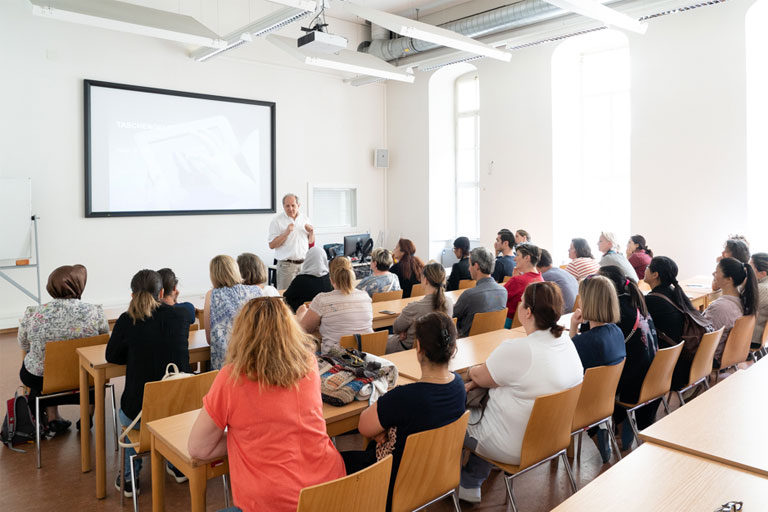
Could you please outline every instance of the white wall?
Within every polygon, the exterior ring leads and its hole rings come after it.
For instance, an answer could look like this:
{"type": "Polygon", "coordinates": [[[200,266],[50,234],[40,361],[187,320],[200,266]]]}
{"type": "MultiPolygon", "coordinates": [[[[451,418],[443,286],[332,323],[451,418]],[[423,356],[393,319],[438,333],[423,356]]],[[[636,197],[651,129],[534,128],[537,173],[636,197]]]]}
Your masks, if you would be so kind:
{"type": "MultiPolygon", "coordinates": [[[[372,150],[384,145],[385,86],[350,87],[337,76],[222,57],[200,64],[187,58],[186,49],[175,43],[33,17],[25,1],[17,0],[0,5],[0,71],[0,102],[3,121],[0,125],[0,176],[33,178],[33,209],[40,217],[40,245],[43,279],[58,265],[80,263],[88,268],[89,278],[84,300],[109,305],[128,303],[130,277],[141,268],[173,267],[180,279],[181,293],[201,293],[210,287],[207,268],[211,257],[220,253],[236,255],[244,251],[253,251],[272,262],[266,239],[271,214],[91,219],[83,218],[83,78],[277,102],[277,195],[293,190],[305,199],[308,183],[358,184],[361,209],[358,214],[360,228],[376,233],[384,228],[383,173],[372,167],[372,150]]],[[[31,300],[5,282],[0,280],[0,328],[13,326],[31,300]]],[[[32,271],[24,270],[10,273],[32,288],[32,271]]],[[[340,235],[324,235],[319,241],[335,241],[340,235]]]]}
{"type": "MultiPolygon", "coordinates": [[[[655,253],[667,255],[678,261],[682,277],[712,272],[715,259],[729,233],[746,232],[745,81],[744,15],[752,1],[735,1],[651,20],[645,36],[629,36],[632,65],[632,157],[631,230],[644,235],[655,253]]],[[[474,62],[479,70],[481,97],[481,237],[489,247],[499,227],[524,228],[532,233],[534,242],[548,249],[552,246],[552,171],[551,58],[555,45],[544,45],[515,51],[510,64],[486,60],[474,62]]],[[[391,199],[388,222],[393,231],[407,229],[419,249],[428,247],[426,195],[418,192],[428,168],[427,90],[428,74],[418,74],[414,86],[389,85],[387,99],[389,142],[392,158],[388,193],[391,199]],[[410,208],[399,207],[394,198],[408,197],[410,208]]],[[[554,254],[557,263],[565,256],[554,254]]]]}

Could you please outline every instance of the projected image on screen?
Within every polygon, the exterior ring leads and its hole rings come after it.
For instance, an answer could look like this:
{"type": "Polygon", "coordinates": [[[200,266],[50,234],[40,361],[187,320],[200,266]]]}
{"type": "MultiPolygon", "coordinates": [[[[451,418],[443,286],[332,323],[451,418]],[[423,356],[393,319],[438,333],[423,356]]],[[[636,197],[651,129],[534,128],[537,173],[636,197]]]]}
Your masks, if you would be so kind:
{"type": "Polygon", "coordinates": [[[90,81],[86,81],[86,216],[108,216],[274,212],[274,103],[191,94],[90,81]]]}

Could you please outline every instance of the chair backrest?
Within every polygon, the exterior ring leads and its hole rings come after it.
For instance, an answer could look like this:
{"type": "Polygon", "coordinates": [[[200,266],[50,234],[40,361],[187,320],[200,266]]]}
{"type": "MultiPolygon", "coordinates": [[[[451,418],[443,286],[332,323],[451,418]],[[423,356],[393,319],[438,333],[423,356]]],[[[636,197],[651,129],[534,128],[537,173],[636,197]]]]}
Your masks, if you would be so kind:
{"type": "Polygon", "coordinates": [[[704,334],[694,356],[691,366],[688,385],[690,385],[699,380],[708,376],[713,370],[713,357],[720,339],[724,330],[722,326],[719,330],[704,334]]]}
{"type": "Polygon", "coordinates": [[[574,312],[577,309],[581,308],[581,301],[580,296],[581,295],[577,294],[574,301],[573,310],[574,312]]]}
{"type": "MultiPolygon", "coordinates": [[[[361,343],[362,351],[379,356],[383,356],[386,352],[386,347],[388,336],[388,331],[384,330],[361,335],[361,343]]],[[[354,335],[340,337],[340,345],[344,348],[359,349],[354,335]]]]}
{"type": "Polygon", "coordinates": [[[756,320],[756,315],[741,316],[735,321],[734,326],[731,330],[725,343],[725,347],[721,359],[720,368],[727,368],[736,364],[746,361],[748,355],[756,320]]]}
{"type": "Polygon", "coordinates": [[[324,512],[329,510],[351,512],[385,512],[392,464],[392,456],[390,455],[363,470],[332,481],[302,489],[299,498],[297,512],[324,512]]]}
{"type": "Polygon", "coordinates": [[[422,296],[426,294],[426,286],[422,284],[418,283],[420,284],[414,284],[411,291],[411,297],[415,297],[422,296]]]}
{"type": "Polygon", "coordinates": [[[594,424],[612,415],[614,410],[616,391],[626,358],[619,363],[614,365],[589,368],[585,372],[580,393],[571,428],[572,432],[594,424]]]}
{"type": "Polygon", "coordinates": [[[651,287],[644,281],[642,276],[637,276],[639,277],[638,288],[642,291],[649,292],[651,291],[651,287]]]}
{"type": "MultiPolygon", "coordinates": [[[[194,410],[202,407],[202,400],[209,390],[218,372],[216,370],[189,377],[150,382],[145,384],[141,419],[142,426],[152,421],[194,410]]],[[[149,450],[151,437],[149,429],[140,428],[140,446],[136,451],[141,453],[149,450]]]]}
{"type": "Polygon", "coordinates": [[[79,389],[79,358],[75,349],[96,345],[105,345],[109,340],[109,334],[103,334],[92,337],[48,342],[45,346],[45,352],[42,394],[50,394],[65,391],[79,389]]]}
{"type": "Polygon", "coordinates": [[[496,311],[481,313],[476,313],[473,318],[469,334],[469,336],[472,336],[481,334],[504,328],[507,315],[507,308],[503,308],[503,309],[496,311]]]}
{"type": "Polygon", "coordinates": [[[195,331],[200,329],[200,324],[196,323],[192,323],[194,324],[190,324],[189,331],[195,331]]]}
{"type": "Polygon", "coordinates": [[[372,297],[372,302],[378,302],[394,300],[402,299],[403,291],[401,290],[397,290],[393,291],[374,293],[372,297]]]}
{"type": "Polygon", "coordinates": [[[638,403],[645,402],[666,395],[670,390],[672,375],[679,356],[682,350],[683,342],[681,342],[676,345],[664,349],[660,349],[656,354],[643,381],[639,396],[638,403]]]}
{"type": "Polygon", "coordinates": [[[761,344],[764,348],[768,343],[768,321],[766,321],[765,328],[764,326],[762,337],[762,342],[761,344]]]}
{"type": "Polygon", "coordinates": [[[510,326],[510,329],[514,329],[522,326],[522,324],[517,314],[516,310],[515,313],[513,317],[512,322],[510,326]]]}
{"type": "Polygon", "coordinates": [[[522,443],[520,466],[521,470],[549,457],[568,447],[570,443],[571,427],[582,384],[578,385],[560,392],[536,397],[526,428],[522,443]]]}
{"type": "Polygon", "coordinates": [[[441,496],[458,486],[460,473],[462,448],[470,411],[466,411],[461,417],[452,423],[442,427],[410,435],[407,439],[395,481],[391,507],[392,512],[412,511],[441,496]]]}
{"type": "Polygon", "coordinates": [[[459,281],[459,289],[464,289],[471,288],[475,287],[477,283],[475,280],[469,279],[464,279],[459,281]]]}
{"type": "Polygon", "coordinates": [[[505,283],[510,280],[512,276],[504,276],[503,279],[502,284],[505,283]]]}

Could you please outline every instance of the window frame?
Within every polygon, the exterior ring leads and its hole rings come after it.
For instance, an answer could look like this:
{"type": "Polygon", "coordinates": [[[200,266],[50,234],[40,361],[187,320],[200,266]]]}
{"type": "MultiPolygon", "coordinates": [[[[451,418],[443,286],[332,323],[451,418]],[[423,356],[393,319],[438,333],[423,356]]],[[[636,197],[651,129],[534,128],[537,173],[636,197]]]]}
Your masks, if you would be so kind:
{"type": "Polygon", "coordinates": [[[458,76],[454,82],[453,98],[454,138],[454,233],[455,237],[460,236],[467,236],[472,240],[478,241],[480,237],[480,198],[479,163],[480,141],[479,135],[480,119],[479,74],[477,69],[458,76]],[[474,118],[474,142],[473,146],[474,154],[474,181],[463,181],[459,179],[459,155],[461,151],[459,123],[461,119],[474,118]],[[473,233],[459,233],[459,205],[460,189],[474,189],[475,201],[475,224],[473,233]],[[462,83],[471,80],[475,81],[476,109],[461,111],[459,107],[459,88],[462,83]]]}

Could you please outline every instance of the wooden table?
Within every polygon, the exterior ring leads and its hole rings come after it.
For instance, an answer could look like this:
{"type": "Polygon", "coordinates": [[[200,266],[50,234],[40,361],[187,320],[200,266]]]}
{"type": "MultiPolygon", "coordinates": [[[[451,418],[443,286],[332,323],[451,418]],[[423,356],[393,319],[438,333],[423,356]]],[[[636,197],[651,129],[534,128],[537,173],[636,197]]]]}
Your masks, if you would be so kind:
{"type": "Polygon", "coordinates": [[[712,276],[698,275],[679,281],[681,287],[696,308],[702,309],[706,309],[711,302],[721,295],[721,291],[712,291],[712,276]]]}
{"type": "MultiPolygon", "coordinates": [[[[526,336],[524,332],[504,329],[460,339],[457,340],[457,352],[449,365],[450,370],[461,373],[470,367],[485,362],[491,353],[503,340],[521,338],[526,336]]],[[[385,355],[384,357],[394,363],[397,367],[400,375],[417,380],[421,378],[421,369],[416,356],[416,350],[412,349],[385,355]]]]}
{"type": "MultiPolygon", "coordinates": [[[[419,296],[402,299],[372,303],[373,315],[373,329],[377,330],[391,326],[402,311],[409,303],[420,300],[424,297],[419,296]],[[393,311],[395,314],[390,314],[382,313],[382,311],[393,311]]],[[[446,296],[451,298],[455,304],[461,294],[465,291],[463,289],[449,292],[446,292],[446,296]]]]}
{"type": "MultiPolygon", "coordinates": [[[[89,384],[89,377],[93,379],[95,392],[94,430],[95,434],[96,497],[100,499],[106,497],[105,413],[104,409],[105,397],[105,384],[109,379],[120,376],[125,375],[125,365],[117,365],[106,362],[105,355],[106,345],[97,345],[76,349],[79,357],[80,374],[81,466],[82,472],[87,472],[91,470],[89,396],[88,390],[89,384]]],[[[205,338],[205,330],[190,331],[189,340],[190,364],[210,360],[210,349],[205,338]]]]}
{"type": "Polygon", "coordinates": [[[614,511],[630,512],[681,511],[712,512],[727,501],[742,501],[744,512],[768,511],[768,479],[753,473],[678,451],[647,443],[642,445],[554,509],[553,512],[614,511]]]}
{"type": "Polygon", "coordinates": [[[738,371],[704,393],[642,431],[639,436],[644,440],[768,476],[768,445],[762,438],[763,431],[768,422],[768,408],[766,408],[765,391],[768,387],[768,357],[746,371],[738,371]]]}

